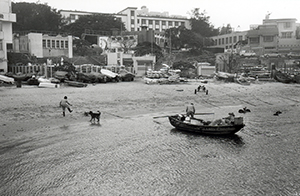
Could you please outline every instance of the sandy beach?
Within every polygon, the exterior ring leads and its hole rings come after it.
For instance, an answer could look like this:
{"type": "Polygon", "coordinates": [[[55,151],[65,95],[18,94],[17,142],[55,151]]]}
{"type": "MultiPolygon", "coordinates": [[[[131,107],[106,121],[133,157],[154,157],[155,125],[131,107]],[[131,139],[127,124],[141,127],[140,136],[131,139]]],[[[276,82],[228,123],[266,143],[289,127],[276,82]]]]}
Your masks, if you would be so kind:
{"type": "Polygon", "coordinates": [[[33,86],[11,87],[1,87],[0,139],[1,175],[3,179],[0,184],[1,195],[205,195],[300,195],[299,183],[299,101],[300,97],[299,84],[286,84],[275,82],[258,82],[245,86],[234,83],[223,83],[211,80],[206,84],[193,80],[183,84],[161,85],[146,85],[141,78],[131,82],[125,82],[89,85],[85,88],[75,88],[62,85],[59,89],[39,88],[33,86]],[[194,102],[197,112],[210,112],[215,114],[198,116],[209,120],[226,116],[229,112],[233,112],[238,116],[244,117],[245,128],[232,137],[226,138],[216,138],[184,133],[174,130],[166,118],[152,118],[178,113],[184,113],[186,104],[194,102]],[[73,112],[63,117],[59,102],[66,95],[72,106],[73,112]],[[89,123],[89,117],[83,114],[89,110],[102,112],[100,125],[89,123]],[[200,85],[205,85],[209,93],[200,92],[194,95],[194,90],[200,85]],[[244,114],[237,113],[244,106],[252,111],[244,114]],[[274,116],[275,111],[282,111],[280,115],[274,116]]]}
{"type": "Polygon", "coordinates": [[[162,85],[155,84],[149,85],[145,84],[141,77],[133,82],[126,82],[89,85],[85,88],[76,88],[62,85],[61,87],[56,89],[48,88],[39,88],[35,86],[29,86],[23,85],[22,88],[10,87],[4,87],[0,88],[1,98],[0,104],[1,108],[0,116],[1,122],[1,141],[8,140],[14,138],[27,137],[32,134],[35,134],[35,130],[60,125],[67,122],[71,124],[81,122],[88,121],[89,117],[84,116],[84,112],[101,110],[102,114],[102,120],[106,118],[120,118],[142,114],[146,114],[153,116],[166,115],[176,113],[184,113],[185,105],[192,101],[195,104],[197,112],[215,112],[214,118],[221,117],[230,112],[237,114],[238,108],[247,107],[253,111],[250,115],[255,115],[255,111],[259,111],[266,115],[265,118],[274,118],[273,114],[278,110],[282,111],[285,118],[290,116],[291,118],[298,114],[298,110],[300,97],[299,84],[286,84],[275,82],[258,82],[254,83],[249,86],[245,86],[234,83],[224,83],[212,80],[205,84],[195,80],[180,84],[162,85]],[[62,110],[59,106],[59,102],[64,96],[68,96],[68,100],[73,105],[73,113],[66,112],[66,117],[62,117],[62,110]],[[200,85],[205,85],[209,92],[207,96],[203,91],[194,95],[194,91],[200,85]]]}

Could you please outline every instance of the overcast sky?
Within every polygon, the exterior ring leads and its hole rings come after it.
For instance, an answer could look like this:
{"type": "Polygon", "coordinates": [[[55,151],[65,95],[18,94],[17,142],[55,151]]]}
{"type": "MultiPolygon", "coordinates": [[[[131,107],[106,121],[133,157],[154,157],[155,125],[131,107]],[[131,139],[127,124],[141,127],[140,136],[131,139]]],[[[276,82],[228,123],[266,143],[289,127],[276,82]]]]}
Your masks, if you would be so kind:
{"type": "Polygon", "coordinates": [[[206,15],[210,17],[210,23],[216,27],[221,27],[229,24],[236,30],[249,30],[249,26],[252,24],[261,24],[267,13],[271,13],[270,17],[271,19],[284,18],[296,18],[298,23],[300,23],[300,0],[148,0],[150,1],[135,0],[61,0],[12,0],[12,2],[21,2],[46,3],[51,7],[56,9],[84,11],[106,13],[116,13],[128,7],[136,7],[140,10],[142,6],[146,6],[151,11],[162,12],[167,11],[171,15],[180,15],[188,17],[190,16],[190,12],[195,8],[200,8],[200,13],[205,11],[206,15]]]}

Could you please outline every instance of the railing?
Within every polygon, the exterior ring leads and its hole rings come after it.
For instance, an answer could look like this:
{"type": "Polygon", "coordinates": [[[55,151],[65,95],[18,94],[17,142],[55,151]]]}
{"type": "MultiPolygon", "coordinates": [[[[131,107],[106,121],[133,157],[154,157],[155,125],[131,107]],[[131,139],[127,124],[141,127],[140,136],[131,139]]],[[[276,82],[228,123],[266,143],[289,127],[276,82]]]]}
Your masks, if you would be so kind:
{"type": "MultiPolygon", "coordinates": [[[[54,66],[52,65],[23,65],[19,66],[10,66],[8,67],[8,71],[13,73],[14,74],[20,73],[23,74],[31,73],[42,76],[51,77],[52,77],[55,71],[53,70],[54,66]]],[[[111,71],[115,73],[117,73],[120,71],[121,67],[119,66],[102,66],[89,64],[86,64],[82,65],[75,65],[75,70],[81,73],[91,73],[96,72],[100,73],[101,68],[102,69],[106,69],[111,71]]],[[[132,67],[125,67],[121,68],[124,69],[132,73],[134,73],[134,68],[132,67]]]]}

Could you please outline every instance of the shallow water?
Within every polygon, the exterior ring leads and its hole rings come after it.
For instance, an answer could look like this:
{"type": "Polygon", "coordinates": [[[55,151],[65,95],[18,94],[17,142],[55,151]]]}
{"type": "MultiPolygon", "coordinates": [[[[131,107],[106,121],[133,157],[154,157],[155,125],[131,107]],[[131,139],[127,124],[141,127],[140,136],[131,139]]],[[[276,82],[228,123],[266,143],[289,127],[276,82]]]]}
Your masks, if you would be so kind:
{"type": "Polygon", "coordinates": [[[245,118],[246,127],[235,135],[230,137],[214,137],[197,135],[178,131],[171,126],[166,118],[153,119],[150,115],[143,115],[127,118],[118,117],[110,119],[103,119],[100,125],[87,123],[70,124],[66,123],[58,127],[51,127],[46,130],[41,130],[41,134],[17,141],[13,140],[1,143],[0,156],[0,172],[2,180],[0,182],[0,195],[161,195],[300,195],[299,144],[299,123],[296,118],[292,118],[293,114],[279,119],[270,115],[266,121],[264,112],[257,112],[256,115],[250,114],[245,118]]]}

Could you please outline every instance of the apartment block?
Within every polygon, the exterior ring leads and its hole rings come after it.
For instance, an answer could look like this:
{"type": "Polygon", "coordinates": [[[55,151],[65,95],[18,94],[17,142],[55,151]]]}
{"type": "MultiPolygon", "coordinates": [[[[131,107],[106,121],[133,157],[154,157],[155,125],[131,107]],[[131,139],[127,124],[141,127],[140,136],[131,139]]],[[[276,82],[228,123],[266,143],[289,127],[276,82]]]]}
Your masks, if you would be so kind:
{"type": "Polygon", "coordinates": [[[8,61],[7,56],[7,52],[13,49],[13,44],[12,23],[17,21],[16,20],[16,14],[13,14],[12,11],[11,4],[11,0],[1,0],[0,3],[0,73],[4,73],[7,72],[8,66],[7,68],[8,61]]]}

